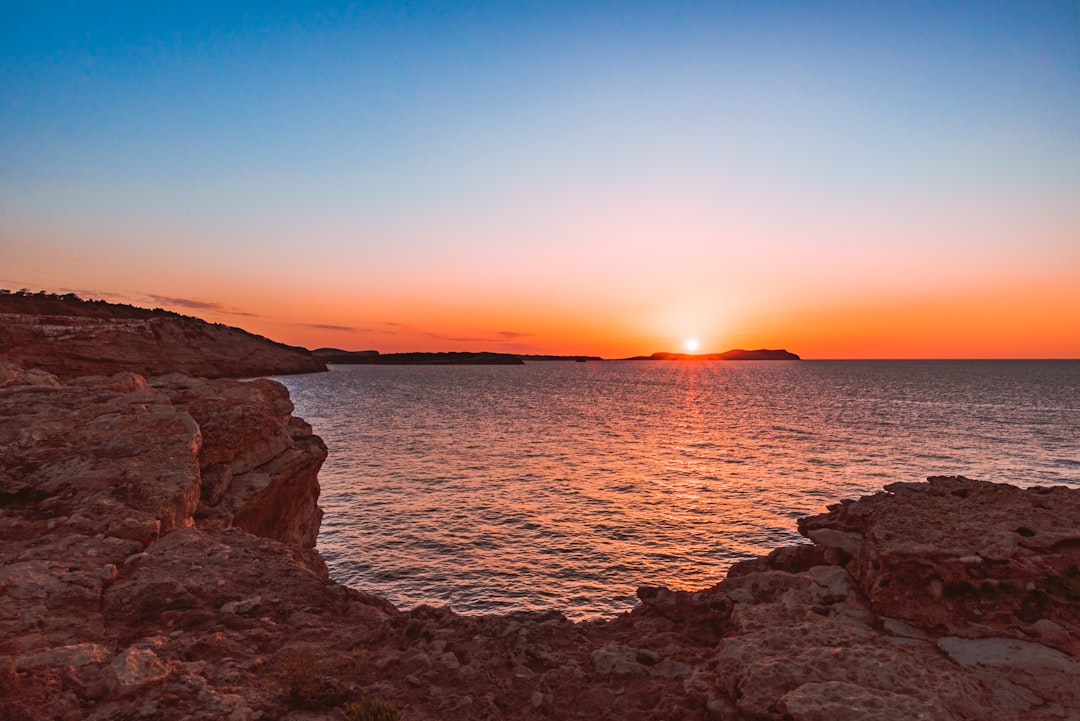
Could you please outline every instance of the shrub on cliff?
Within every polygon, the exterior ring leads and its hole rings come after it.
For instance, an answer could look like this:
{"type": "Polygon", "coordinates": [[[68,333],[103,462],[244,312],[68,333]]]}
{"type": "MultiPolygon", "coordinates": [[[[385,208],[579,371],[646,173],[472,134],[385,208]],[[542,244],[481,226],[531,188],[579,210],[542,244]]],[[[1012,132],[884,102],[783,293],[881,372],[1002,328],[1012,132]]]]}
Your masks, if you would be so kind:
{"type": "Polygon", "coordinates": [[[356,697],[362,666],[362,659],[350,654],[320,655],[310,648],[289,649],[278,655],[274,663],[274,677],[286,704],[296,710],[326,710],[337,707],[356,697]]]}
{"type": "Polygon", "coordinates": [[[398,721],[401,717],[401,711],[388,704],[365,698],[351,704],[343,710],[344,721],[398,721]]]}

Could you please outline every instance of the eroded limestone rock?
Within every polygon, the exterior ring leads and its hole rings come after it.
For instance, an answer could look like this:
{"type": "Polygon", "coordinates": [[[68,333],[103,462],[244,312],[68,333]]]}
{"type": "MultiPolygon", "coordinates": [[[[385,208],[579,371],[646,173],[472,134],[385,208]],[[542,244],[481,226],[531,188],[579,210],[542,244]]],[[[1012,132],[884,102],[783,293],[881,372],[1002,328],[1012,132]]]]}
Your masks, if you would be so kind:
{"type": "Polygon", "coordinates": [[[11,720],[152,718],[173,721],[337,718],[345,704],[367,698],[390,704],[412,721],[552,719],[783,721],[1071,719],[1080,705],[1076,652],[1075,545],[1080,491],[1002,487],[956,478],[896,486],[803,522],[812,543],[783,549],[737,565],[725,580],[699,592],[642,586],[640,607],[611,620],[573,624],[558,612],[463,617],[446,608],[421,607],[404,613],[384,600],[332,582],[313,544],[318,527],[316,474],[326,449],[292,413],[285,391],[270,382],[199,381],[175,376],[146,380],[131,373],[59,384],[7,365],[0,378],[31,378],[0,390],[0,717],[11,720]]]}
{"type": "MultiPolygon", "coordinates": [[[[200,377],[251,377],[264,375],[326,371],[325,363],[306,350],[283,345],[233,327],[208,323],[197,318],[155,313],[139,309],[111,306],[113,317],[93,317],[67,314],[43,315],[20,312],[12,297],[8,296],[0,311],[0,353],[27,370],[22,382],[37,382],[43,379],[38,370],[66,379],[92,375],[111,375],[125,370],[148,376],[175,372],[200,377]]],[[[0,372],[0,388],[4,385],[4,375],[0,372]]],[[[64,312],[58,305],[52,312],[64,312]]]]}
{"type": "Polygon", "coordinates": [[[317,472],[326,454],[319,439],[298,434],[286,391],[275,382],[201,381],[171,377],[152,384],[134,373],[78,378],[62,384],[48,374],[30,373],[7,362],[0,364],[0,548],[0,692],[0,698],[22,699],[0,703],[1,718],[83,718],[78,708],[104,699],[143,696],[170,676],[160,647],[117,647],[121,639],[133,641],[174,625],[178,610],[200,607],[212,587],[223,605],[242,596],[234,581],[263,573],[262,555],[284,558],[288,570],[307,569],[319,589],[326,585],[326,567],[312,550],[319,523],[317,472]],[[247,511],[251,527],[298,547],[250,554],[230,574],[232,594],[221,592],[226,579],[214,570],[216,561],[204,546],[204,555],[175,565],[182,553],[175,551],[167,576],[139,586],[140,604],[130,604],[116,624],[109,619],[114,602],[144,572],[192,528],[200,500],[203,448],[207,445],[244,469],[240,479],[256,470],[267,479],[262,489],[230,496],[231,483],[217,499],[232,505],[226,526],[238,509],[247,511]],[[189,590],[183,581],[201,580],[189,590]]]}
{"type": "Polygon", "coordinates": [[[202,444],[198,457],[203,482],[197,515],[203,527],[227,527],[236,525],[258,535],[305,547],[314,547],[323,514],[317,503],[319,494],[317,475],[327,453],[325,446],[306,424],[291,415],[293,408],[286,389],[278,383],[264,379],[247,382],[195,379],[173,374],[152,379],[151,384],[170,399],[174,406],[187,412],[198,424],[202,434],[202,444]]]}
{"type": "Polygon", "coordinates": [[[845,538],[844,550],[850,560],[847,567],[878,614],[906,621],[930,632],[964,637],[1011,636],[1023,640],[1036,639],[1075,655],[1080,649],[1080,492],[1064,487],[1021,488],[954,477],[933,477],[923,484],[899,483],[888,486],[884,492],[850,503],[831,506],[828,513],[800,520],[800,531],[812,538],[845,538]]]}

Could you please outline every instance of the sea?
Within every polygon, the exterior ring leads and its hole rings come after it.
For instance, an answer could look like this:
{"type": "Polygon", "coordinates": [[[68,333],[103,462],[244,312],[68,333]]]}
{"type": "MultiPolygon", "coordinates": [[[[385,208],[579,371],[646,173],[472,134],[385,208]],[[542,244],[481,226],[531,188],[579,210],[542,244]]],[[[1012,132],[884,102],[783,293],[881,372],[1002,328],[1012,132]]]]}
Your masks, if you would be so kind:
{"type": "Polygon", "coordinates": [[[278,377],[289,389],[298,414],[310,422],[331,449],[320,475],[324,518],[318,546],[336,581],[385,597],[405,610],[424,604],[449,607],[462,614],[557,610],[574,620],[610,617],[632,609],[641,584],[693,590],[718,583],[732,563],[799,541],[797,518],[824,512],[831,503],[880,491],[890,483],[920,481],[931,475],[961,475],[986,481],[1080,487],[1080,361],[593,361],[537,362],[514,366],[332,366],[328,373],[278,377]]]}

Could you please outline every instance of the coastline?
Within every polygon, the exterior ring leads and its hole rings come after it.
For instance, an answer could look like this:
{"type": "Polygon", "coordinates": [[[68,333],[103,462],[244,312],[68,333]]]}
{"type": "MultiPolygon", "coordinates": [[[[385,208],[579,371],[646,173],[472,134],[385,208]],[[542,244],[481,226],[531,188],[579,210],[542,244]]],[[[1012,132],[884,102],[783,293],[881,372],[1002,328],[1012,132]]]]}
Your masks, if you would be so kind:
{"type": "Polygon", "coordinates": [[[639,606],[612,620],[570,623],[558,611],[470,617],[427,606],[403,612],[386,601],[331,581],[314,544],[320,520],[317,476],[326,447],[293,412],[286,390],[274,381],[203,380],[174,375],[147,379],[131,373],[62,381],[44,371],[0,365],[0,448],[3,452],[0,578],[0,717],[102,719],[148,714],[163,719],[341,718],[343,708],[365,699],[401,710],[405,719],[564,718],[809,719],[915,719],[1068,718],[1080,704],[1080,590],[1076,571],[1080,556],[1080,491],[1060,487],[1023,489],[953,477],[888,485],[887,490],[800,521],[799,530],[812,542],[738,564],[715,586],[695,593],[648,587],[638,589],[639,606]]]}
{"type": "Polygon", "coordinates": [[[234,327],[208,323],[198,318],[136,308],[68,299],[50,300],[49,310],[61,314],[45,315],[33,313],[27,297],[0,294],[0,357],[25,367],[47,371],[62,379],[133,372],[148,376],[176,373],[209,378],[230,378],[293,374],[326,371],[326,363],[305,349],[285,345],[234,327]],[[97,312],[98,316],[75,315],[84,305],[97,312]]]}

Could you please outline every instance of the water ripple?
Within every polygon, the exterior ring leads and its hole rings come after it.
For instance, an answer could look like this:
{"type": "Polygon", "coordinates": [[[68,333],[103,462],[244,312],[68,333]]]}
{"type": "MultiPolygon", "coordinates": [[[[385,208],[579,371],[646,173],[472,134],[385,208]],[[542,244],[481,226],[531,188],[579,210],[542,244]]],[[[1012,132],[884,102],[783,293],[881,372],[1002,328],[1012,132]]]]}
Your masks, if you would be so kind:
{"type": "Polygon", "coordinates": [[[326,513],[319,544],[335,579],[411,607],[424,603],[451,606],[460,612],[560,609],[573,619],[609,615],[630,608],[638,584],[699,588],[714,584],[732,562],[799,540],[793,518],[823,511],[826,504],[875,491],[890,482],[947,473],[1012,483],[1080,485],[1080,362],[545,363],[503,367],[335,366],[330,373],[284,377],[298,411],[329,444],[330,455],[320,476],[326,513]]]}

